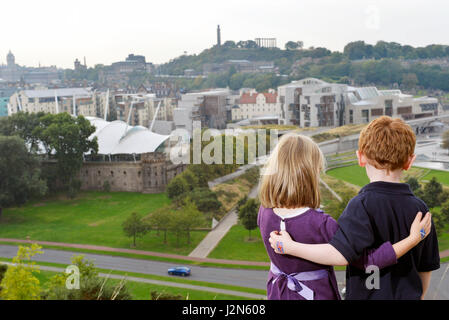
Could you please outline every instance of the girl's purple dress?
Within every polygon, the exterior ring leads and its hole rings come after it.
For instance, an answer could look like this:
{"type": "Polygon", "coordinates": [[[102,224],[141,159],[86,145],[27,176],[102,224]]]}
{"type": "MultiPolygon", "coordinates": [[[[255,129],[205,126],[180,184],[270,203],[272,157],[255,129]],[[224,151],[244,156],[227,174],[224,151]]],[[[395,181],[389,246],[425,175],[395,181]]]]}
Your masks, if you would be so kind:
{"type": "MultiPolygon", "coordinates": [[[[310,209],[299,215],[283,219],[274,213],[272,209],[260,206],[258,217],[258,223],[265,246],[273,266],[269,272],[267,286],[267,299],[272,300],[305,300],[304,296],[299,294],[292,281],[288,281],[287,275],[315,271],[311,274],[321,273],[328,273],[316,280],[304,280],[300,279],[299,288],[305,287],[312,290],[314,300],[341,300],[333,267],[317,264],[297,257],[275,253],[269,242],[270,232],[281,230],[281,221],[285,222],[285,229],[290,235],[294,241],[309,244],[329,243],[339,227],[337,222],[331,217],[318,209],[310,209]],[[280,276],[278,271],[283,272],[280,276]]],[[[368,265],[376,265],[380,268],[396,263],[396,255],[391,244],[387,242],[377,249],[368,251],[356,264],[362,269],[368,265]]],[[[302,278],[306,279],[307,275],[303,274],[302,278]]]]}

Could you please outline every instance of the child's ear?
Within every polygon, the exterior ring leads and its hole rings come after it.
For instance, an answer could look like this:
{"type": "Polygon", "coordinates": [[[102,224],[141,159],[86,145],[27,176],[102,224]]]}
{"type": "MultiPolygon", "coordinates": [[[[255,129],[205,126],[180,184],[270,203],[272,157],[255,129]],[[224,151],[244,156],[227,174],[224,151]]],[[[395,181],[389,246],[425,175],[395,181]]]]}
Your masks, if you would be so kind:
{"type": "Polygon", "coordinates": [[[412,155],[414,156],[410,156],[408,161],[404,167],[403,169],[406,171],[409,170],[416,158],[416,155],[412,155]]]}
{"type": "Polygon", "coordinates": [[[356,153],[358,161],[358,165],[361,167],[365,167],[366,165],[366,159],[364,155],[358,150],[357,149],[356,153]]]}

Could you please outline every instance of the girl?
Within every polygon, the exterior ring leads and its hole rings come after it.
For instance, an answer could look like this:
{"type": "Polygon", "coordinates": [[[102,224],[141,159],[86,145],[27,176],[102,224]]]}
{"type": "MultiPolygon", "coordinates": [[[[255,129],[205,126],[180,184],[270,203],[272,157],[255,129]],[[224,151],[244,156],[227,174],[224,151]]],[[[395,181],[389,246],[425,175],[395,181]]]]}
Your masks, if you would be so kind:
{"type": "MultiPolygon", "coordinates": [[[[271,231],[287,231],[294,241],[311,244],[328,243],[338,229],[338,224],[334,219],[320,210],[320,196],[319,187],[320,173],[324,168],[324,157],[318,146],[308,137],[290,133],[282,137],[270,156],[265,167],[261,181],[259,193],[261,204],[258,215],[258,224],[271,264],[267,286],[267,299],[297,300],[330,299],[341,299],[338,290],[335,274],[332,266],[325,266],[288,255],[276,254],[269,241],[271,231]]],[[[421,238],[420,230],[424,228],[427,236],[430,230],[429,213],[421,222],[421,215],[418,214],[411,228],[411,233],[409,237],[393,245],[389,242],[385,242],[378,249],[368,251],[356,264],[362,269],[368,265],[375,265],[382,268],[396,263],[397,259],[417,244],[421,238]]],[[[273,245],[277,252],[283,253],[282,241],[273,245]]]]}

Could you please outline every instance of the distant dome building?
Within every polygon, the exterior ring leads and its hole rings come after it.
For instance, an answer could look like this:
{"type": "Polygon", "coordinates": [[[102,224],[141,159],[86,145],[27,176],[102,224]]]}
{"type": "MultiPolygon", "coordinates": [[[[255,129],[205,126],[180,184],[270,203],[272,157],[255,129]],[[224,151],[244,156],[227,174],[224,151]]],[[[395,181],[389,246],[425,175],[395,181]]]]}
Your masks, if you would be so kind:
{"type": "Polygon", "coordinates": [[[10,50],[9,53],[7,55],[7,66],[10,67],[14,67],[15,65],[15,57],[10,50]]]}

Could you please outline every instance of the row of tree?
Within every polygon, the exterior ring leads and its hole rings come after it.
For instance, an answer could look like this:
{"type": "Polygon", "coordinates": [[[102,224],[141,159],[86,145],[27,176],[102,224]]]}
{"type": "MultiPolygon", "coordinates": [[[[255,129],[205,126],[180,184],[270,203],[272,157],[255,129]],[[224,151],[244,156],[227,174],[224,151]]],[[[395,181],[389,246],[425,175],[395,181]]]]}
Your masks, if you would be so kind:
{"type": "Polygon", "coordinates": [[[80,184],[76,177],[83,163],[83,154],[87,152],[95,153],[98,149],[96,138],[90,140],[89,136],[96,130],[83,116],[73,117],[67,113],[54,114],[38,113],[26,113],[21,112],[0,119],[0,214],[2,208],[25,203],[30,197],[43,195],[48,191],[67,190],[71,196],[75,194],[80,184]],[[44,166],[42,160],[49,160],[44,166]]]}

